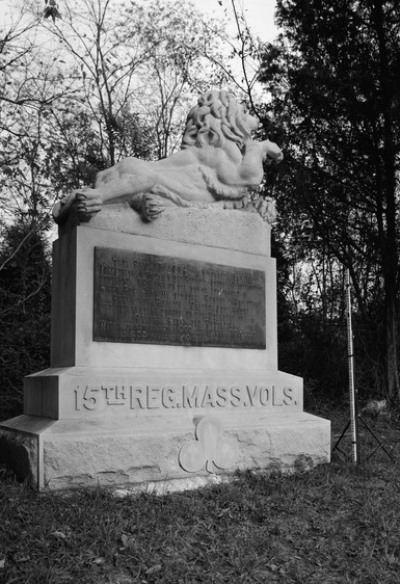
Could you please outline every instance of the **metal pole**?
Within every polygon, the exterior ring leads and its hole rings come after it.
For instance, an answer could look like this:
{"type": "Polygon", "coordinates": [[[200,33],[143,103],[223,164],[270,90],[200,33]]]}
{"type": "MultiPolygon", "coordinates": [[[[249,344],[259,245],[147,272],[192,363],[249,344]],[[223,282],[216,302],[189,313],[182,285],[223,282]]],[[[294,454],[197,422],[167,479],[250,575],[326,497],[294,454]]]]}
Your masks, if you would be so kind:
{"type": "Polygon", "coordinates": [[[351,298],[350,275],[349,269],[346,269],[345,275],[346,297],[347,319],[347,330],[348,352],[349,383],[350,405],[350,423],[351,429],[353,464],[359,464],[358,438],[357,415],[357,397],[355,388],[354,371],[353,333],[352,330],[352,303],[351,298]]]}

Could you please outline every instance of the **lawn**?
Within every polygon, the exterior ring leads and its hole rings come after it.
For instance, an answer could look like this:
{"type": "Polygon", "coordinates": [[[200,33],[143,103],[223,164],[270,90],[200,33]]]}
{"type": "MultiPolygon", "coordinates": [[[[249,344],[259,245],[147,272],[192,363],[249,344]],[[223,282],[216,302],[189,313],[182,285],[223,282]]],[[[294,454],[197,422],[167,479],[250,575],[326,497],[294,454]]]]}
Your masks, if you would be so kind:
{"type": "MultiPolygon", "coordinates": [[[[153,495],[119,498],[104,490],[78,491],[68,495],[35,493],[26,485],[20,484],[4,469],[0,469],[0,502],[1,506],[0,543],[0,582],[6,584],[94,583],[98,584],[157,583],[180,584],[264,583],[301,584],[396,584],[400,581],[400,434],[394,419],[385,418],[368,422],[395,459],[394,464],[380,448],[368,462],[365,456],[374,450],[374,439],[363,429],[361,437],[364,462],[357,466],[339,460],[306,473],[288,476],[247,473],[236,476],[232,482],[191,492],[177,493],[160,497],[153,495]]],[[[343,428],[344,417],[333,417],[334,435],[343,428]]]]}

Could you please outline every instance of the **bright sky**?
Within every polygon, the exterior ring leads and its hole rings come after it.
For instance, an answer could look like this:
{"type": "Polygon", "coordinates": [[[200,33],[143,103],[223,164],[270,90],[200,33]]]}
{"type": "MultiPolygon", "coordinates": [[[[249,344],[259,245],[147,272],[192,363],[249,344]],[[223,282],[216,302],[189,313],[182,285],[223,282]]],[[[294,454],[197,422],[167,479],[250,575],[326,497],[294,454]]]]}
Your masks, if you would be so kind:
{"type": "MultiPolygon", "coordinates": [[[[278,34],[278,30],[275,25],[274,20],[274,15],[276,3],[275,0],[236,0],[236,4],[238,11],[243,11],[248,25],[251,31],[254,35],[259,37],[264,41],[273,41],[278,34]]],[[[198,5],[199,9],[209,14],[220,18],[224,18],[224,8],[233,19],[232,0],[193,0],[198,5]]]]}
{"type": "MultiPolygon", "coordinates": [[[[273,41],[278,32],[274,22],[275,0],[235,0],[238,11],[243,11],[249,27],[252,33],[265,41],[273,41]]],[[[224,10],[226,10],[229,17],[233,19],[232,0],[193,0],[200,10],[219,18],[224,18],[224,10]]],[[[15,14],[15,7],[20,3],[13,0],[0,0],[0,25],[7,22],[10,14],[15,14]]],[[[44,0],[35,0],[36,4],[44,7],[44,0]]],[[[62,12],[62,5],[65,0],[58,0],[58,4],[62,12]]],[[[236,33],[236,27],[232,25],[232,32],[236,33]]]]}

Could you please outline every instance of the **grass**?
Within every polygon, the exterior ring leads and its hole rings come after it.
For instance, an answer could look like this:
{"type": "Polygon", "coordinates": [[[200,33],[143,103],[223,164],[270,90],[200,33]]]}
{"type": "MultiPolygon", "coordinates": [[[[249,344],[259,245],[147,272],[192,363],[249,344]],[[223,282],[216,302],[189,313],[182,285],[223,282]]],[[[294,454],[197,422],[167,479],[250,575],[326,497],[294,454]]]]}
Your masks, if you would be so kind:
{"type": "MultiPolygon", "coordinates": [[[[356,467],[343,461],[316,468],[308,473],[286,476],[244,473],[230,483],[193,492],[178,493],[162,497],[143,495],[133,498],[118,499],[105,490],[75,492],[66,496],[51,494],[39,495],[19,483],[4,469],[0,470],[0,582],[6,584],[95,583],[239,584],[297,583],[302,584],[395,584],[400,581],[400,455],[399,432],[395,422],[385,419],[370,424],[396,459],[393,464],[380,449],[369,461],[356,467]]],[[[365,454],[374,448],[373,438],[363,430],[361,438],[365,454]]],[[[334,434],[344,426],[342,417],[334,421],[334,434]]]]}

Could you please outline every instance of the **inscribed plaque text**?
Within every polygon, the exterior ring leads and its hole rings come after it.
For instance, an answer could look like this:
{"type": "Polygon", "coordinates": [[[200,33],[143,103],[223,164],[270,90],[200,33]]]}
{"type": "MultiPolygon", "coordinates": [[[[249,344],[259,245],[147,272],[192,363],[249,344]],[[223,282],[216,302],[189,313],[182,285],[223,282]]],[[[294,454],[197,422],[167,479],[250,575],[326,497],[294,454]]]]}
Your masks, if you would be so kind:
{"type": "Polygon", "coordinates": [[[96,247],[94,251],[94,319],[93,340],[109,342],[229,347],[260,349],[265,348],[265,276],[264,271],[209,263],[198,261],[110,248],[96,247]]]}

